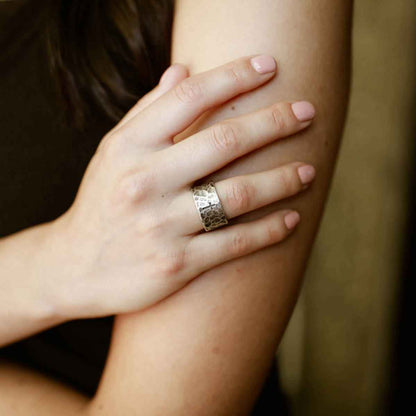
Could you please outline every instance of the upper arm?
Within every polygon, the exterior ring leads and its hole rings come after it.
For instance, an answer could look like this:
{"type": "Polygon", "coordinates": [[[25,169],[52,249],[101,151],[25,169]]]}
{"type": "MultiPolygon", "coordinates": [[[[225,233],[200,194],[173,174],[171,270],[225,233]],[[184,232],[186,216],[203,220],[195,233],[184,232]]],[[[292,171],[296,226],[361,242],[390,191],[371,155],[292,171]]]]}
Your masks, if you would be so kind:
{"type": "Polygon", "coordinates": [[[216,178],[269,169],[294,160],[312,163],[318,174],[311,187],[300,195],[240,217],[238,221],[259,216],[277,208],[294,208],[300,212],[301,221],[294,233],[284,242],[226,263],[205,273],[173,296],[145,311],[116,318],[110,356],[95,402],[110,410],[125,406],[139,408],[146,414],[171,414],[226,415],[247,413],[260,388],[297,296],[303,272],[320,219],[331,179],[342,132],[349,86],[349,51],[351,2],[346,0],[177,0],[173,31],[172,62],[180,62],[189,66],[191,74],[211,68],[243,55],[270,53],[278,60],[279,75],[264,86],[238,97],[207,113],[182,134],[177,136],[178,140],[219,120],[240,115],[281,100],[310,100],[315,106],[317,114],[311,127],[296,136],[273,143],[229,165],[211,176],[216,178]]]}

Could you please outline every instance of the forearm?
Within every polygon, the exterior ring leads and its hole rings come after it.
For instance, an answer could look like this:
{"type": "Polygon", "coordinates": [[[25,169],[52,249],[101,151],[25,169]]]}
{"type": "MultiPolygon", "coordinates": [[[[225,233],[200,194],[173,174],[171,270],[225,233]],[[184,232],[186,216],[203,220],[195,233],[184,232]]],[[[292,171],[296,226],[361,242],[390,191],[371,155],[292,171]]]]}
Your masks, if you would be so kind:
{"type": "Polygon", "coordinates": [[[52,223],[45,223],[21,231],[0,239],[0,347],[18,340],[45,329],[63,322],[63,318],[58,314],[54,286],[54,274],[59,273],[52,260],[54,250],[51,235],[52,223]]]}
{"type": "MultiPolygon", "coordinates": [[[[58,299],[58,292],[54,286],[59,271],[54,254],[58,250],[59,231],[55,229],[57,223],[50,222],[38,225],[13,234],[0,240],[0,347],[64,322],[58,299]]],[[[84,414],[89,399],[63,383],[20,365],[0,360],[0,414],[16,416],[29,414],[35,416],[58,414],[65,416],[80,416],[84,414]]],[[[60,268],[66,268],[63,263],[60,268]]]]}
{"type": "Polygon", "coordinates": [[[87,410],[88,398],[69,386],[57,380],[51,378],[20,365],[14,364],[0,360],[0,414],[11,416],[49,416],[53,415],[68,416],[81,416],[85,415],[87,410]]]}
{"type": "Polygon", "coordinates": [[[254,219],[278,208],[295,208],[301,213],[301,222],[296,231],[287,241],[222,265],[202,275],[178,293],[145,312],[117,317],[110,356],[100,388],[91,411],[103,407],[102,414],[113,414],[116,409],[130,409],[132,414],[170,414],[226,415],[247,413],[258,393],[296,300],[304,270],[320,220],[331,180],[344,122],[349,82],[349,46],[350,2],[326,0],[312,2],[290,1],[186,1],[180,2],[175,22],[172,61],[189,64],[191,74],[205,70],[243,55],[269,53],[276,57],[279,64],[279,77],[259,89],[234,99],[203,117],[177,138],[181,139],[221,119],[237,116],[281,100],[305,99],[315,103],[317,115],[312,127],[296,137],[275,143],[239,160],[211,177],[215,180],[249,172],[265,170],[295,160],[310,162],[316,167],[317,176],[312,188],[300,195],[241,217],[238,221],[254,219]]]}

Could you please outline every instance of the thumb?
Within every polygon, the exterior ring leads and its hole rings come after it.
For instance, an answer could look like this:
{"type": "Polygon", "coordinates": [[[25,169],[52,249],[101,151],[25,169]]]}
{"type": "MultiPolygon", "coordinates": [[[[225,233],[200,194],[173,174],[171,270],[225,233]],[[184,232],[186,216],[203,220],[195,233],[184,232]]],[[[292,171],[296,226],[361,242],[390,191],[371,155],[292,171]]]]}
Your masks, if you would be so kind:
{"type": "Polygon", "coordinates": [[[163,91],[167,91],[179,82],[189,76],[189,72],[187,67],[182,64],[176,63],[170,66],[165,70],[160,79],[158,87],[163,87],[163,91]]]}
{"type": "Polygon", "coordinates": [[[176,85],[181,81],[189,76],[189,72],[187,67],[183,64],[175,63],[167,68],[161,77],[158,85],[153,89],[142,97],[125,115],[116,127],[116,129],[124,124],[141,111],[146,107],[155,101],[161,96],[176,85]]]}

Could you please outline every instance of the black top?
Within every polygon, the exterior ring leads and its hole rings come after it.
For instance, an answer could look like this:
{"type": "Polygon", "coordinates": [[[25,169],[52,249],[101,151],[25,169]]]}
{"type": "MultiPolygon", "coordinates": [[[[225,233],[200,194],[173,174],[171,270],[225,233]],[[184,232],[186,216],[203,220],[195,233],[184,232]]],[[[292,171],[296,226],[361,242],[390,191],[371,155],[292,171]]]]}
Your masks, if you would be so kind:
{"type": "MultiPolygon", "coordinates": [[[[4,236],[40,223],[55,219],[67,210],[73,201],[85,170],[101,138],[115,124],[103,114],[96,114],[95,119],[90,119],[87,130],[82,133],[72,128],[64,121],[63,110],[49,71],[43,44],[36,35],[21,42],[21,49],[14,58],[0,63],[0,188],[1,192],[0,207],[0,237],[4,236]]],[[[112,330],[112,317],[78,320],[63,324],[1,349],[0,356],[17,361],[69,383],[89,396],[94,394],[104,366],[112,330]]],[[[281,409],[281,398],[278,391],[276,372],[272,371],[259,402],[256,414],[274,414],[281,409]]],[[[20,3],[9,1],[0,3],[0,38],[4,23],[14,12],[20,3]]]]}

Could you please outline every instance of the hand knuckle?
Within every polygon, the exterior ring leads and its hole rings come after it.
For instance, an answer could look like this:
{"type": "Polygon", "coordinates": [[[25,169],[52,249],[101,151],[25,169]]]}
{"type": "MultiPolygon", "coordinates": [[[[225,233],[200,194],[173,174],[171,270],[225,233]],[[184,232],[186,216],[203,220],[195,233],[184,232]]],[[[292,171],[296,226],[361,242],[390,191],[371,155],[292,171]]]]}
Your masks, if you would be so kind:
{"type": "Polygon", "coordinates": [[[231,242],[229,247],[229,251],[231,255],[236,255],[245,254],[248,250],[250,246],[250,242],[248,237],[247,234],[241,231],[236,231],[234,235],[232,237],[231,242]]]}
{"type": "MultiPolygon", "coordinates": [[[[161,208],[155,209],[154,204],[145,211],[147,212],[144,218],[144,224],[142,227],[142,232],[143,232],[156,241],[161,242],[162,246],[160,252],[163,253],[163,244],[166,242],[167,234],[172,228],[177,220],[178,219],[171,214],[167,213],[170,209],[159,209],[161,208]]],[[[180,249],[183,245],[183,243],[180,247],[177,243],[174,247],[176,249],[180,249]]]]}
{"type": "Polygon", "coordinates": [[[179,277],[185,268],[185,251],[181,249],[176,249],[166,253],[160,261],[159,264],[161,276],[165,278],[170,279],[174,277],[179,277]]]}
{"type": "Polygon", "coordinates": [[[284,194],[289,195],[293,193],[297,190],[298,186],[298,182],[295,177],[291,170],[282,168],[284,169],[280,169],[279,174],[279,182],[284,194]]]}
{"type": "Polygon", "coordinates": [[[244,61],[239,62],[233,62],[226,66],[226,70],[232,82],[238,86],[244,85],[250,77],[252,70],[249,66],[250,64],[244,61]]]}
{"type": "Polygon", "coordinates": [[[272,106],[271,110],[271,114],[272,122],[278,131],[280,132],[285,130],[287,121],[286,120],[285,115],[281,106],[280,104],[272,106]]]}
{"type": "Polygon", "coordinates": [[[284,234],[281,225],[278,223],[270,223],[266,225],[266,233],[267,243],[272,243],[277,242],[284,238],[284,234]]]}
{"type": "Polygon", "coordinates": [[[193,78],[186,78],[185,80],[181,81],[178,85],[174,87],[174,92],[176,96],[180,102],[189,104],[190,103],[194,103],[199,100],[202,96],[202,89],[200,81],[193,78]]]}
{"type": "Polygon", "coordinates": [[[131,173],[121,178],[118,187],[118,193],[119,197],[125,202],[136,203],[143,200],[149,193],[154,186],[155,180],[155,174],[151,171],[145,170],[141,170],[132,174],[131,173]]]}
{"type": "Polygon", "coordinates": [[[212,136],[212,141],[214,146],[217,151],[226,152],[236,152],[238,149],[238,140],[236,126],[228,122],[217,123],[211,130],[212,136]]]}
{"type": "Polygon", "coordinates": [[[249,210],[251,203],[255,196],[255,188],[250,184],[246,182],[242,181],[236,181],[231,184],[228,190],[226,197],[227,204],[233,211],[240,212],[244,212],[249,210]]]}

